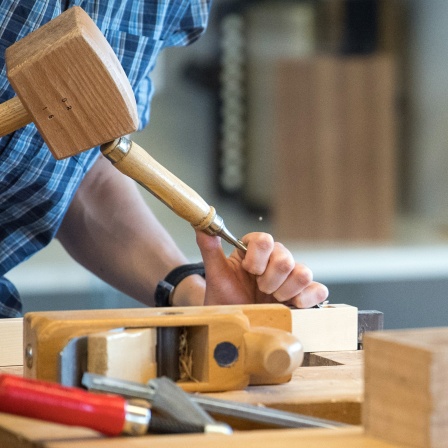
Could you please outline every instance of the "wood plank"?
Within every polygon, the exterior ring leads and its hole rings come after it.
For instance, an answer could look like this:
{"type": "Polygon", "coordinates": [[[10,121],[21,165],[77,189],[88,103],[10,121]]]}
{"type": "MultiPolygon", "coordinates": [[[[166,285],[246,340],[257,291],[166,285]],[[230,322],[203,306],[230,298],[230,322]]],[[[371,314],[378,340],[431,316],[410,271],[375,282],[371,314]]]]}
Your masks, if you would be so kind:
{"type": "Polygon", "coordinates": [[[365,389],[364,422],[366,432],[373,436],[380,437],[392,442],[417,447],[443,448],[447,446],[448,430],[448,377],[446,373],[448,369],[448,328],[429,328],[412,330],[400,330],[376,333],[367,333],[364,341],[365,359],[365,389]]]}
{"type": "Polygon", "coordinates": [[[95,443],[100,442],[103,436],[97,432],[89,429],[62,425],[11,415],[0,413],[0,448],[25,448],[48,447],[51,442],[63,441],[63,446],[73,446],[71,442],[76,441],[78,446],[88,440],[95,440],[95,443]]]}
{"type": "Polygon", "coordinates": [[[87,367],[88,372],[114,378],[142,383],[146,383],[151,379],[157,377],[156,352],[157,337],[155,328],[145,328],[143,329],[112,331],[102,332],[91,334],[87,337],[88,354],[87,367]]]}
{"type": "Polygon", "coordinates": [[[305,352],[356,350],[358,345],[358,309],[352,306],[343,304],[328,304],[320,308],[298,309],[291,310],[292,318],[292,332],[301,342],[305,352]]]}
{"type": "Polygon", "coordinates": [[[319,429],[291,430],[244,431],[235,433],[231,436],[209,434],[205,435],[191,434],[173,435],[134,437],[103,438],[93,431],[85,429],[40,422],[34,420],[0,414],[0,446],[11,448],[71,448],[77,446],[88,448],[106,447],[113,448],[118,447],[135,448],[152,446],[160,448],[167,447],[172,448],[189,446],[209,448],[227,448],[230,442],[233,446],[244,446],[248,448],[258,448],[263,445],[272,448],[304,446],[308,448],[320,448],[324,446],[330,448],[391,448],[397,446],[365,435],[360,427],[351,427],[338,430],[323,430],[319,429]]]}
{"type": "Polygon", "coordinates": [[[0,367],[6,366],[23,365],[23,318],[11,318],[9,319],[0,319],[0,367]]]}
{"type": "Polygon", "coordinates": [[[21,365],[19,366],[1,366],[0,369],[0,373],[12,374],[22,376],[23,374],[23,366],[21,365]]]}
{"type": "Polygon", "coordinates": [[[364,356],[363,350],[358,350],[354,351],[326,352],[310,353],[308,359],[307,366],[333,366],[342,365],[359,366],[363,366],[364,356]]]}

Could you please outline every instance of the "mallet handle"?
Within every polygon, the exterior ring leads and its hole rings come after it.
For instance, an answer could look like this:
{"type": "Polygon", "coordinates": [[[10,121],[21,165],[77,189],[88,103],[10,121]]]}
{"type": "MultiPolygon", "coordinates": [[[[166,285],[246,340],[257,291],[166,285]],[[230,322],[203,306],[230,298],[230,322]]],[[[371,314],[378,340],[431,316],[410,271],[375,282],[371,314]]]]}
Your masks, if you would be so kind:
{"type": "Polygon", "coordinates": [[[23,105],[19,98],[16,96],[11,99],[1,104],[0,105],[0,137],[1,137],[21,128],[26,125],[32,122],[32,119],[23,105]]]}

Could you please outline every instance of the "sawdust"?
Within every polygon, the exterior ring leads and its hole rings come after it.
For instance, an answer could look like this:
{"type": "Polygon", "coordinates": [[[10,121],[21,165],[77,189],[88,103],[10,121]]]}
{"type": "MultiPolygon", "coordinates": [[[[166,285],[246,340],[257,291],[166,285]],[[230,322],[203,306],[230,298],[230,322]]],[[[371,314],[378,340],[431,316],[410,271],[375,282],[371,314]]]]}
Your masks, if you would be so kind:
{"type": "Polygon", "coordinates": [[[179,342],[179,358],[180,382],[184,382],[191,381],[198,383],[200,381],[193,377],[193,351],[188,349],[188,334],[187,327],[183,327],[180,333],[179,342]]]}

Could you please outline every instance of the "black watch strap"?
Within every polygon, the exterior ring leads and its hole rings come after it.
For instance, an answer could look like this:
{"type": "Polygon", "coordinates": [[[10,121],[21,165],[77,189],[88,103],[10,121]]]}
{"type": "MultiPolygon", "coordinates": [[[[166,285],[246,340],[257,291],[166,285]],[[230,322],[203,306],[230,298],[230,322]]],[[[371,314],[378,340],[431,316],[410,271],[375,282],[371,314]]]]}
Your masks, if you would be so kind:
{"type": "Polygon", "coordinates": [[[172,305],[171,300],[175,287],[185,278],[190,275],[198,274],[205,278],[205,271],[203,263],[199,262],[200,263],[188,264],[179,266],[172,270],[165,278],[165,279],[159,282],[156,288],[155,295],[155,307],[168,307],[172,305]]]}

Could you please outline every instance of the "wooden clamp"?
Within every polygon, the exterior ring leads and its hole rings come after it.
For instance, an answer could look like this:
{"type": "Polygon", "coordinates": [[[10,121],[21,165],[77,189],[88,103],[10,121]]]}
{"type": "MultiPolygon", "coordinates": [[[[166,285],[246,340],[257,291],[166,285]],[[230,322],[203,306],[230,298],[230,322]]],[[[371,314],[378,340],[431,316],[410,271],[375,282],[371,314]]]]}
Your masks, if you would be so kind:
{"type": "MultiPolygon", "coordinates": [[[[303,349],[298,339],[291,334],[291,311],[283,305],[258,305],[162,308],[115,310],[65,311],[27,313],[24,319],[24,342],[25,350],[24,375],[28,377],[58,382],[60,378],[60,355],[73,339],[88,336],[88,350],[93,350],[87,362],[96,373],[119,372],[116,368],[109,369],[106,358],[117,359],[118,353],[123,362],[129,363],[131,358],[141,358],[140,344],[146,337],[148,348],[154,343],[144,330],[154,328],[166,330],[180,329],[188,347],[188,355],[191,359],[191,369],[186,378],[178,382],[186,391],[219,391],[241,389],[250,384],[277,384],[289,381],[294,370],[301,365],[303,358],[303,349]],[[129,345],[122,345],[122,338],[114,338],[118,329],[132,330],[125,338],[136,337],[137,344],[132,352],[129,345]],[[126,355],[123,350],[130,352],[126,355]]],[[[177,346],[169,345],[160,339],[163,332],[157,334],[158,351],[179,357],[177,346]]],[[[151,360],[145,364],[151,372],[151,360]]],[[[148,358],[154,357],[149,349],[148,358]]]]}

